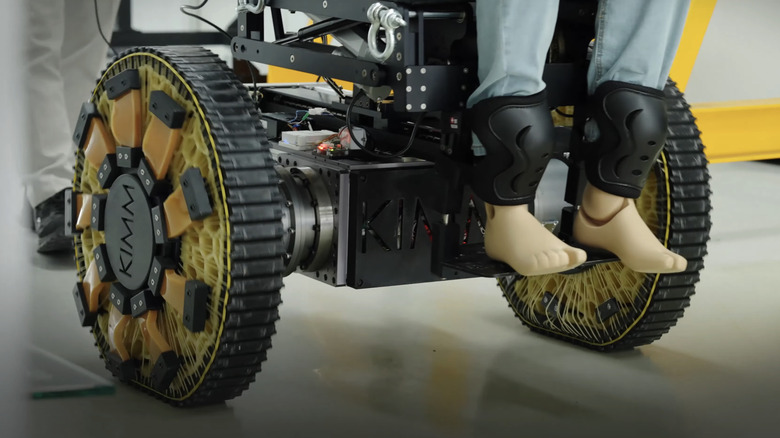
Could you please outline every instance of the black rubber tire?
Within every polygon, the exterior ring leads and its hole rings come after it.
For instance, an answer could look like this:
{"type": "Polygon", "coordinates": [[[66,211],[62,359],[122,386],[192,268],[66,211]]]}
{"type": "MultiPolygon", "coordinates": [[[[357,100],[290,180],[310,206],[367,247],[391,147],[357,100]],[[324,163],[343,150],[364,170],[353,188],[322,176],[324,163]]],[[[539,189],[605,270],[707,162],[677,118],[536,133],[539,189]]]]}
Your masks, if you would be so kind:
{"type": "MultiPolygon", "coordinates": [[[[585,315],[581,312],[564,312],[563,318],[569,318],[564,325],[559,315],[546,309],[540,313],[538,300],[529,306],[522,297],[530,302],[532,297],[529,279],[516,275],[499,278],[499,287],[518,318],[533,331],[592,349],[603,351],[623,350],[649,344],[659,339],[675,325],[689,305],[702,268],[711,225],[709,213],[711,209],[709,179],[704,148],[690,108],[675,83],[669,81],[664,91],[668,106],[669,125],[667,142],[661,158],[654,168],[653,175],[643,196],[653,193],[656,219],[649,215],[650,222],[657,220],[657,234],[669,249],[685,257],[688,261],[687,271],[677,274],[642,274],[634,273],[617,261],[608,268],[618,275],[639,275],[638,289],[629,292],[634,298],[632,303],[622,303],[620,312],[603,324],[579,324],[575,321],[596,320],[597,309],[589,306],[594,315],[585,315]]],[[[587,283],[589,271],[569,275],[555,274],[538,279],[539,283],[552,282],[560,290],[564,280],[569,288],[576,287],[565,295],[550,293],[547,300],[563,308],[580,310],[584,307],[573,304],[561,306],[566,299],[585,301],[596,296],[620,299],[612,290],[596,290],[587,283]]],[[[606,302],[602,297],[597,302],[606,302]]]]}
{"type": "MultiPolygon", "coordinates": [[[[102,357],[114,375],[160,399],[177,406],[190,406],[221,402],[238,396],[253,382],[271,344],[281,298],[283,261],[281,196],[268,142],[255,105],[244,86],[215,54],[197,47],[151,48],[142,47],[127,51],[119,55],[102,74],[92,98],[105,122],[109,118],[104,96],[107,80],[128,69],[156,72],[152,81],[152,75],[141,74],[142,90],[162,88],[193,105],[187,116],[198,120],[193,136],[200,136],[205,144],[202,165],[210,169],[213,180],[204,175],[214,212],[207,218],[221,224],[211,254],[224,254],[224,264],[206,267],[218,273],[219,281],[209,285],[209,321],[204,330],[191,335],[200,336],[184,349],[186,339],[169,340],[181,364],[187,364],[188,374],[180,367],[174,380],[166,387],[155,386],[148,373],[150,360],[141,353],[133,355],[131,378],[120,376],[110,359],[110,347],[105,326],[112,305],[106,299],[101,301],[97,320],[91,328],[102,357]]],[[[83,281],[97,233],[76,235],[75,240],[79,279],[83,281]]],[[[90,184],[84,182],[87,164],[83,150],[78,150],[73,191],[89,193],[90,184]]],[[[182,249],[177,272],[184,276],[182,249]]],[[[167,302],[160,312],[168,312],[167,302]]],[[[201,237],[184,235],[196,240],[201,237]]],[[[196,233],[195,228],[185,233],[196,233]]]]}

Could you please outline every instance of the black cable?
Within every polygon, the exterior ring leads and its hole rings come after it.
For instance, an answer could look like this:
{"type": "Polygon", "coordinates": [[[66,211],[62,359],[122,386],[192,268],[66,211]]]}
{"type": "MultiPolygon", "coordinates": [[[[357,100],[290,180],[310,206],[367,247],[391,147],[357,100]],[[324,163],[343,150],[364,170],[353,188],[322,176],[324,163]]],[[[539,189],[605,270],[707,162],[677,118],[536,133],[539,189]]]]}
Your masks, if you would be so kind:
{"type": "MultiPolygon", "coordinates": [[[[334,80],[328,77],[322,77],[325,81],[339,96],[342,101],[346,101],[346,96],[343,91],[341,87],[336,84],[334,80]]],[[[318,80],[319,82],[319,77],[318,80]]]]}
{"type": "Polygon", "coordinates": [[[116,51],[112,46],[106,37],[102,29],[102,28],[99,16],[97,0],[94,0],[94,9],[97,26],[100,34],[102,38],[115,57],[119,56],[116,51]]]}
{"type": "Polygon", "coordinates": [[[215,24],[208,20],[190,11],[198,10],[202,8],[207,4],[209,0],[204,0],[202,3],[196,6],[188,5],[182,5],[179,10],[184,14],[197,19],[207,24],[215,29],[224,35],[230,40],[232,40],[232,36],[227,32],[215,24]]]}
{"type": "Polygon", "coordinates": [[[400,157],[411,149],[413,145],[419,127],[425,114],[426,113],[420,113],[416,120],[411,133],[409,141],[403,149],[394,153],[389,153],[380,151],[376,152],[368,150],[356,137],[353,132],[351,118],[353,109],[356,102],[361,96],[365,94],[364,90],[360,89],[357,95],[354,95],[346,111],[346,125],[350,138],[351,142],[364,152],[374,157],[383,159],[388,158],[395,158],[400,157]]]}
{"type": "MultiPolygon", "coordinates": [[[[209,0],[203,0],[198,6],[184,5],[180,6],[180,11],[184,14],[203,22],[215,29],[227,38],[229,42],[232,41],[233,36],[212,22],[190,11],[198,10],[202,8],[207,4],[209,0]]],[[[255,74],[254,73],[254,68],[250,61],[245,60],[248,66],[253,85],[255,106],[259,105],[259,100],[258,96],[260,95],[255,74]]]]}

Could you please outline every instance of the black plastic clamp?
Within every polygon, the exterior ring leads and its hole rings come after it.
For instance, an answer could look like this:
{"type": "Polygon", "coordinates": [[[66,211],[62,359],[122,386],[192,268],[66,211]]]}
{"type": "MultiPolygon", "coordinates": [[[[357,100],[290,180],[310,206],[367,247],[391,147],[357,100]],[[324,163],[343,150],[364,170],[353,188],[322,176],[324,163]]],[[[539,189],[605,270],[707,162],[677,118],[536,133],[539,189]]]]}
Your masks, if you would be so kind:
{"type": "Polygon", "coordinates": [[[101,244],[93,250],[94,259],[98,270],[98,276],[102,282],[111,282],[117,279],[116,278],[111,266],[108,254],[108,248],[106,244],[101,244]]]}
{"type": "Polygon", "coordinates": [[[103,189],[109,189],[116,179],[122,173],[117,165],[117,159],[116,154],[107,154],[98,170],[98,182],[103,189]]]}
{"type": "Polygon", "coordinates": [[[150,310],[158,310],[162,309],[164,301],[160,298],[154,295],[150,290],[146,289],[134,295],[131,299],[131,314],[133,318],[138,318],[150,310]]]}
{"type": "Polygon", "coordinates": [[[171,186],[167,181],[161,180],[157,180],[148,163],[145,158],[142,158],[138,164],[137,176],[141,182],[144,189],[149,197],[165,196],[171,192],[171,186]]]}
{"type": "Polygon", "coordinates": [[[105,82],[105,88],[107,97],[112,100],[118,99],[128,92],[135,89],[140,89],[141,87],[140,75],[137,69],[130,69],[121,72],[105,82]]]}
{"type": "Polygon", "coordinates": [[[151,91],[149,108],[150,112],[171,129],[180,129],[183,125],[186,115],[186,111],[173,99],[163,91],[159,90],[151,91]]]}
{"type": "Polygon", "coordinates": [[[116,149],[117,165],[120,167],[129,169],[138,167],[141,160],[144,156],[143,149],[139,147],[135,148],[126,146],[118,146],[116,149]]]}
{"type": "Polygon", "coordinates": [[[75,192],[71,189],[66,189],[64,193],[64,226],[66,235],[72,236],[77,234],[81,234],[81,231],[76,228],[79,211],[77,203],[77,197],[80,193],[75,192]]]}
{"type": "Polygon", "coordinates": [[[613,297],[598,306],[597,311],[597,315],[600,322],[604,322],[616,314],[620,311],[620,307],[616,299],[613,297]]]}
{"type": "Polygon", "coordinates": [[[85,292],[82,283],[76,283],[73,292],[75,302],[79,317],[79,321],[83,327],[89,327],[93,326],[97,318],[97,312],[90,312],[85,292]]]}
{"type": "Polygon", "coordinates": [[[207,313],[208,300],[211,291],[209,285],[197,280],[188,280],[185,285],[185,294],[183,314],[183,322],[186,328],[193,332],[199,332],[204,330],[207,313]]]}
{"type": "Polygon", "coordinates": [[[134,379],[136,375],[136,369],[135,362],[131,359],[123,361],[117,352],[111,351],[107,357],[107,367],[121,382],[128,382],[134,379]]]}
{"type": "Polygon", "coordinates": [[[164,211],[161,206],[156,206],[151,209],[152,218],[152,222],[154,235],[154,239],[156,244],[166,244],[169,240],[167,232],[167,228],[164,211]]]}
{"type": "Polygon", "coordinates": [[[92,196],[92,205],[91,212],[90,227],[94,230],[100,231],[104,231],[105,223],[105,207],[107,199],[107,195],[100,195],[96,194],[92,196]]]}
{"type": "Polygon", "coordinates": [[[166,270],[171,269],[175,269],[176,265],[174,261],[170,259],[159,257],[155,257],[153,260],[147,283],[153,296],[158,297],[160,296],[160,289],[162,285],[166,270]]]}
{"type": "Polygon", "coordinates": [[[77,147],[77,149],[82,149],[87,140],[87,136],[93,117],[100,117],[97,107],[93,103],[85,102],[82,105],[73,135],[73,141],[77,147]]]}
{"type": "Polygon", "coordinates": [[[199,169],[194,167],[185,171],[180,178],[180,182],[187,205],[190,218],[194,221],[201,220],[209,216],[213,211],[204,180],[199,169]]]}
{"type": "Polygon", "coordinates": [[[179,369],[180,365],[180,360],[174,351],[167,351],[160,355],[153,368],[151,374],[151,378],[153,387],[158,390],[163,391],[171,384],[179,369]]]}
{"type": "Polygon", "coordinates": [[[117,282],[116,282],[111,285],[109,293],[109,297],[112,305],[124,315],[131,315],[131,304],[132,292],[117,282]]]}

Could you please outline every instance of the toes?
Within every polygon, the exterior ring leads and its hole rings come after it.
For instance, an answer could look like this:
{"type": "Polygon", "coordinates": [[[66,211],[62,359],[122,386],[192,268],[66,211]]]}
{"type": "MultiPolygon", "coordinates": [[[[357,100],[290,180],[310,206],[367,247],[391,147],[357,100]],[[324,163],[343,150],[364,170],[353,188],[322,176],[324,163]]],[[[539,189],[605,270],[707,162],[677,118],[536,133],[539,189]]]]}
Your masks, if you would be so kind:
{"type": "Polygon", "coordinates": [[[672,272],[681,272],[686,270],[687,268],[687,260],[684,258],[676,254],[674,254],[674,262],[673,267],[674,271],[672,272]]]}
{"type": "Polygon", "coordinates": [[[535,253],[534,258],[536,264],[536,268],[542,270],[547,269],[550,265],[550,259],[547,251],[535,253]]]}
{"type": "Polygon", "coordinates": [[[581,249],[573,248],[568,248],[563,250],[568,258],[570,267],[577,266],[583,263],[587,260],[587,253],[581,249]]]}
{"type": "Polygon", "coordinates": [[[557,248],[544,251],[534,254],[534,258],[536,269],[552,272],[558,272],[562,270],[570,269],[581,264],[586,260],[587,256],[585,252],[581,250],[573,248],[557,248]]]}

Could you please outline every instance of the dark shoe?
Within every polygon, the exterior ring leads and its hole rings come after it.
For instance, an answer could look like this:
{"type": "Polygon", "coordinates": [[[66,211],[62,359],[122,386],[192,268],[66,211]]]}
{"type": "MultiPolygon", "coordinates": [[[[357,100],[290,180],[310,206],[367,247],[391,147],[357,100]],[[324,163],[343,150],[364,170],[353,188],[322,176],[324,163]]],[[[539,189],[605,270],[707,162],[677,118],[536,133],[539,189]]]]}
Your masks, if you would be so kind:
{"type": "Polygon", "coordinates": [[[64,190],[52,196],[36,206],[34,209],[34,230],[39,238],[37,251],[44,254],[61,253],[72,251],[72,238],[65,235],[64,206],[64,190]]]}

